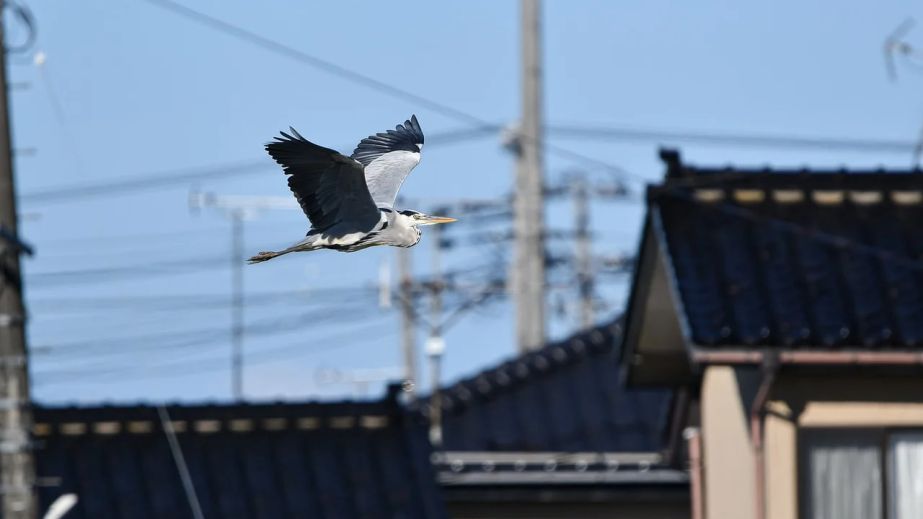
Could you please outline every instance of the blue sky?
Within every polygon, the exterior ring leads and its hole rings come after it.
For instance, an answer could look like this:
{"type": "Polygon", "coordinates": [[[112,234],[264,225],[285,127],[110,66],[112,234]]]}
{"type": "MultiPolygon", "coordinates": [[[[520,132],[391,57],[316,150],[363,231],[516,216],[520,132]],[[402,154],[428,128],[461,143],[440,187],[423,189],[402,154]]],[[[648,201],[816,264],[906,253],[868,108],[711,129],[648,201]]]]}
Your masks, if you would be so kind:
{"type": "MultiPolygon", "coordinates": [[[[348,152],[361,137],[390,127],[416,112],[427,135],[464,128],[465,123],[333,76],[189,21],[144,1],[31,1],[39,36],[31,52],[12,57],[11,80],[30,85],[12,93],[16,148],[36,150],[16,158],[23,235],[37,247],[37,256],[25,261],[35,395],[45,402],[228,399],[228,340],[229,221],[217,211],[190,212],[187,196],[193,188],[222,194],[288,195],[282,174],[263,153],[262,144],[290,124],[316,142],[348,152]],[[116,195],[44,201],[27,196],[56,187],[109,182],[166,172],[265,159],[265,166],[248,174],[116,195]],[[42,66],[32,64],[37,50],[47,56],[42,66]]],[[[923,19],[923,9],[913,2],[639,2],[544,2],[545,120],[558,124],[847,138],[914,140],[923,124],[920,68],[900,64],[898,82],[887,80],[882,53],[883,40],[907,15],[923,19]]],[[[499,125],[516,121],[518,110],[518,2],[253,2],[198,0],[184,5],[499,125]]],[[[329,252],[295,255],[246,269],[247,319],[255,333],[247,339],[246,393],[249,398],[331,398],[354,394],[351,386],[319,383],[318,368],[345,370],[394,367],[400,362],[396,310],[379,309],[374,288],[382,262],[393,262],[393,250],[373,249],[350,255],[329,252]]],[[[688,161],[715,164],[907,167],[910,154],[834,152],[551,137],[553,143],[628,170],[633,177],[655,181],[663,172],[655,152],[660,144],[678,145],[688,161]]],[[[482,139],[427,147],[423,161],[403,190],[415,199],[496,198],[509,192],[514,164],[495,134],[482,139]]],[[[446,378],[458,378],[514,353],[510,306],[501,300],[468,315],[447,333],[446,378]]],[[[597,201],[593,208],[596,252],[612,254],[634,250],[643,206],[636,201],[597,201]]],[[[308,227],[300,211],[266,211],[246,223],[246,248],[249,253],[293,243],[308,227]]],[[[487,255],[471,244],[447,252],[448,269],[491,268],[487,255]]],[[[570,204],[553,200],[546,211],[549,228],[566,230],[571,224],[570,204]]],[[[625,279],[608,278],[602,290],[613,314],[624,299],[625,279]]],[[[446,230],[457,238],[501,225],[467,221],[446,230]]],[[[552,182],[576,164],[549,154],[546,175],[552,182]]],[[[416,271],[428,274],[430,244],[425,238],[413,251],[416,271]]],[[[549,335],[560,338],[573,331],[573,315],[553,318],[549,335]]],[[[557,291],[551,301],[572,301],[573,292],[557,291]]],[[[907,36],[923,48],[923,27],[907,36]]],[[[597,169],[588,173],[601,182],[610,177],[597,169]]],[[[554,242],[552,249],[565,252],[569,244],[554,242]]]]}

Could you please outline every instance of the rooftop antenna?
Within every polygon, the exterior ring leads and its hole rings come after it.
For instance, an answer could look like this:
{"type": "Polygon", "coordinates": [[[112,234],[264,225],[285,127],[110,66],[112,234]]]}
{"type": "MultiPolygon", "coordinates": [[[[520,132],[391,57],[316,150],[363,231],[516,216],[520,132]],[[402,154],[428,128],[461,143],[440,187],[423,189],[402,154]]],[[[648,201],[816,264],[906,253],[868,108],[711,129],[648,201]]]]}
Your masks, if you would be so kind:
{"type": "Polygon", "coordinates": [[[916,24],[915,20],[911,17],[909,17],[896,27],[896,29],[885,39],[884,48],[884,53],[886,69],[889,79],[893,82],[897,82],[897,71],[894,57],[897,53],[906,56],[916,53],[915,49],[910,45],[902,40],[916,24]]]}
{"type": "MultiPolygon", "coordinates": [[[[887,71],[890,81],[897,82],[897,70],[895,62],[895,55],[899,55],[907,57],[916,56],[923,56],[923,52],[917,50],[903,39],[915,25],[915,20],[911,17],[907,17],[885,40],[884,46],[885,62],[887,71]]],[[[920,133],[915,144],[912,154],[912,160],[911,167],[915,168],[919,168],[921,156],[923,156],[923,128],[921,128],[920,133]]]]}

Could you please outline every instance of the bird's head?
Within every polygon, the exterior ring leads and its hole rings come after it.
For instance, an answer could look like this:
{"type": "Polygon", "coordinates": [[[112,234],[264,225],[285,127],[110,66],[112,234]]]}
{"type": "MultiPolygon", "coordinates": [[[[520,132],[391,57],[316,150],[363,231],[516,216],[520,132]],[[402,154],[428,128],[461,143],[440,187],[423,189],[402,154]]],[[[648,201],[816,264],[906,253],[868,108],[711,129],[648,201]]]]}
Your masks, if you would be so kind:
{"type": "Polygon", "coordinates": [[[399,212],[403,215],[411,219],[411,224],[418,227],[420,226],[440,224],[448,223],[456,221],[456,218],[429,215],[415,211],[409,210],[399,212]]]}

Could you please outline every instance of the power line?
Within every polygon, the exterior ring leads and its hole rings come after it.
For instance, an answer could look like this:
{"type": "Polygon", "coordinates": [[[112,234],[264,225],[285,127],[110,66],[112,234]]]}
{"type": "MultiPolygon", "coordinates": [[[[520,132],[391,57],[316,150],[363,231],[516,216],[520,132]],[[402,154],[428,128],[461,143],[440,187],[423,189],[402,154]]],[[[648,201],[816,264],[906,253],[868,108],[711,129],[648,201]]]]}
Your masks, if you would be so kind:
{"type": "MultiPolygon", "coordinates": [[[[101,256],[110,255],[124,258],[128,252],[141,257],[149,262],[153,254],[159,252],[170,252],[174,249],[183,247],[189,239],[196,239],[197,244],[202,244],[202,238],[223,236],[228,227],[210,227],[199,229],[181,229],[169,231],[147,232],[139,232],[128,234],[94,235],[60,238],[51,238],[43,241],[41,258],[44,262],[50,259],[63,260],[69,263],[82,259],[87,259],[97,264],[101,256]],[[57,253],[59,247],[67,252],[57,253]]],[[[249,229],[254,227],[262,229],[264,235],[279,230],[278,224],[270,221],[250,222],[249,229]]],[[[294,206],[298,207],[293,197],[285,197],[286,201],[291,199],[294,206]]],[[[283,235],[280,230],[280,240],[283,235]]]]}
{"type": "MultiPolygon", "coordinates": [[[[198,355],[218,353],[224,361],[224,367],[228,369],[227,356],[214,348],[203,349],[199,347],[207,344],[224,345],[231,336],[221,329],[218,335],[190,340],[184,343],[164,344],[153,343],[125,350],[125,345],[118,349],[90,352],[91,356],[88,360],[85,353],[75,352],[79,357],[55,355],[54,360],[58,361],[59,367],[36,372],[37,376],[57,378],[61,376],[67,377],[77,373],[103,373],[112,371],[119,372],[130,370],[133,366],[146,367],[165,364],[159,360],[169,359],[179,366],[196,361],[198,355]],[[157,353],[157,357],[139,362],[139,355],[146,352],[157,353]],[[71,364],[75,361],[90,361],[71,364]],[[162,354],[174,350],[168,355],[162,354]],[[62,359],[65,364],[60,366],[62,359]]],[[[302,319],[299,324],[293,321],[275,326],[267,320],[267,327],[256,333],[251,329],[247,335],[252,336],[275,335],[296,330],[312,324],[302,319]]],[[[331,312],[318,318],[330,320],[334,317],[331,312]]],[[[361,312],[350,312],[351,315],[361,315],[361,312]]],[[[362,316],[363,322],[369,321],[368,317],[362,316]]],[[[166,365],[174,365],[167,361],[166,365]]]]}
{"type": "MultiPolygon", "coordinates": [[[[168,242],[175,238],[201,237],[205,235],[213,236],[226,231],[224,227],[214,227],[204,229],[164,231],[140,233],[105,235],[96,234],[88,236],[82,236],[51,239],[43,250],[42,258],[49,258],[48,245],[60,246],[68,251],[73,251],[76,245],[89,245],[91,250],[98,251],[100,246],[111,245],[122,247],[128,246],[133,251],[137,250],[138,242],[146,244],[153,240],[166,238],[168,242]]],[[[89,256],[86,252],[80,255],[89,256]]]]}
{"type": "Polygon", "coordinates": [[[400,99],[424,106],[433,111],[475,126],[491,125],[482,119],[442,103],[394,86],[324,59],[296,49],[224,21],[192,9],[170,0],[144,0],[149,3],[172,12],[190,20],[218,31],[324,71],[330,74],[379,91],[400,99]]]}
{"type": "Polygon", "coordinates": [[[168,412],[165,406],[161,404],[157,408],[161,426],[168,441],[173,459],[179,473],[186,497],[193,515],[195,519],[204,519],[204,515],[202,511],[191,475],[187,465],[180,445],[178,441],[168,412]]]}
{"type": "MultiPolygon", "coordinates": [[[[224,341],[231,336],[226,327],[211,327],[183,331],[90,339],[55,344],[35,348],[35,353],[57,356],[72,354],[82,356],[111,353],[132,355],[149,349],[162,350],[184,348],[224,341]]],[[[247,336],[270,335],[292,331],[316,325],[320,322],[329,322],[361,316],[365,314],[354,305],[334,307],[325,304],[321,309],[262,320],[243,326],[242,333],[247,336]]]]}
{"type": "Polygon", "coordinates": [[[158,275],[170,275],[183,274],[207,269],[226,268],[226,256],[221,256],[202,256],[185,258],[161,262],[127,266],[91,268],[56,271],[39,272],[28,275],[29,282],[34,286],[57,286],[69,284],[82,284],[96,282],[102,279],[109,281],[129,279],[142,276],[146,278],[158,275]]]}
{"type": "MultiPolygon", "coordinates": [[[[267,158],[244,160],[209,166],[185,168],[139,175],[121,179],[74,184],[68,186],[43,189],[21,195],[20,199],[28,203],[71,202],[99,196],[108,196],[186,184],[193,181],[200,181],[216,178],[224,179],[253,173],[259,171],[276,169],[277,165],[267,158]]],[[[482,127],[451,130],[432,135],[428,140],[435,146],[451,144],[484,137],[498,131],[499,125],[486,123],[482,127]]]]}
{"type": "Polygon", "coordinates": [[[43,203],[80,200],[95,196],[127,193],[134,191],[165,187],[197,180],[203,180],[211,178],[227,178],[251,173],[255,170],[271,169],[272,163],[264,159],[233,162],[203,167],[177,169],[115,180],[109,179],[103,181],[77,184],[61,187],[50,188],[23,194],[20,198],[26,203],[43,203]]]}
{"type": "Polygon", "coordinates": [[[29,8],[25,3],[17,1],[6,0],[3,6],[11,8],[13,13],[22,25],[26,28],[27,34],[26,38],[22,43],[15,45],[5,44],[5,51],[12,53],[21,53],[27,51],[35,43],[37,36],[37,26],[34,16],[29,8]]]}
{"type": "MultiPolygon", "coordinates": [[[[31,306],[45,306],[77,313],[89,310],[105,310],[134,309],[155,310],[160,309],[171,310],[175,309],[179,310],[221,308],[226,308],[229,303],[227,294],[190,294],[186,295],[72,297],[66,298],[42,298],[30,301],[31,306]]],[[[346,300],[355,300],[355,297],[364,293],[372,294],[375,289],[371,287],[346,286],[290,290],[268,291],[247,294],[246,304],[255,305],[262,305],[280,302],[308,302],[308,298],[319,298],[326,304],[339,299],[346,300]]]]}
{"type": "MultiPolygon", "coordinates": [[[[579,125],[550,125],[545,129],[548,133],[564,138],[571,137],[585,139],[615,139],[645,142],[684,141],[715,145],[836,150],[841,151],[901,153],[912,152],[916,146],[915,142],[902,140],[812,137],[794,137],[765,134],[752,134],[648,129],[579,125]]],[[[226,178],[270,169],[275,166],[265,159],[238,161],[210,166],[185,168],[140,175],[118,180],[109,180],[45,189],[23,194],[20,199],[27,203],[54,203],[166,187],[213,178],[226,178]]],[[[427,139],[434,145],[447,145],[491,135],[501,130],[499,125],[483,121],[476,128],[452,130],[433,135],[427,139]]],[[[639,180],[644,179],[610,163],[549,143],[544,143],[547,149],[561,156],[639,180]]],[[[163,0],[145,0],[157,3],[163,0]]]]}
{"type": "MultiPolygon", "coordinates": [[[[154,377],[159,378],[188,374],[197,374],[210,371],[220,371],[227,370],[226,355],[197,359],[170,359],[174,361],[152,365],[135,365],[124,368],[103,370],[91,369],[36,373],[37,385],[45,386],[76,379],[82,379],[86,382],[97,382],[108,383],[119,378],[132,380],[154,377]],[[53,376],[54,380],[42,380],[47,376],[53,376]],[[127,375],[119,377],[113,375],[127,375]]],[[[257,365],[284,359],[293,358],[293,354],[303,353],[307,354],[349,346],[356,341],[338,342],[347,338],[360,338],[364,340],[370,336],[381,338],[381,332],[390,327],[389,323],[380,321],[369,323],[367,319],[364,326],[350,327],[348,331],[318,337],[314,339],[319,346],[312,346],[303,341],[285,344],[280,346],[255,349],[248,357],[248,365],[257,365]]]]}
{"type": "MultiPolygon", "coordinates": [[[[226,34],[354,83],[362,85],[387,95],[423,106],[435,112],[484,130],[495,131],[499,129],[497,125],[480,117],[434,100],[394,86],[324,59],[270,39],[222,20],[184,6],[170,0],[144,0],[149,3],[220,32],[226,34]]],[[[543,143],[540,136],[520,133],[518,137],[533,146],[542,145],[549,151],[569,159],[623,174],[627,177],[641,178],[629,173],[621,167],[560,146],[543,143]]]]}

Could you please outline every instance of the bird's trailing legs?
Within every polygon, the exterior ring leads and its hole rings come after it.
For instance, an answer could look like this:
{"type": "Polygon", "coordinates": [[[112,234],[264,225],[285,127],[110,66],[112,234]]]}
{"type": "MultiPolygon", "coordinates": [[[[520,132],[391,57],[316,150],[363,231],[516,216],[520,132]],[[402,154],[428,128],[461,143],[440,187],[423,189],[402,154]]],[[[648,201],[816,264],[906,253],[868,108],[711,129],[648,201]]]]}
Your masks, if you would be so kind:
{"type": "Polygon", "coordinates": [[[305,240],[285,249],[278,251],[263,251],[248,259],[248,264],[260,263],[291,252],[316,250],[318,247],[313,244],[313,237],[309,235],[305,240]]]}

